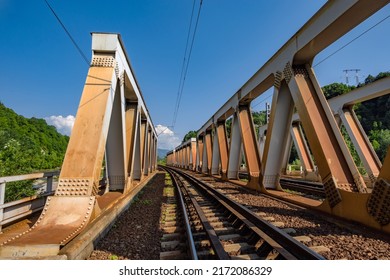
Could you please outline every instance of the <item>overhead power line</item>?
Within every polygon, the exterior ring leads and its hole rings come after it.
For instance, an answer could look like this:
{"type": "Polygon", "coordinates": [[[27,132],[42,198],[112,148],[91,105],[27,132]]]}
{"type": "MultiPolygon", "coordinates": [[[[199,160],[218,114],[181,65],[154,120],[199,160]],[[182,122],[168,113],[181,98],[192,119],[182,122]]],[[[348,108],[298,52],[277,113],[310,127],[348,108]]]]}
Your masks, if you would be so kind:
{"type": "Polygon", "coordinates": [[[172,125],[172,129],[175,126],[178,113],[180,106],[181,99],[183,92],[187,74],[190,61],[196,33],[199,21],[203,0],[200,0],[200,4],[198,10],[198,12],[192,36],[191,43],[188,53],[188,57],[186,58],[187,54],[189,39],[191,31],[195,2],[195,0],[194,0],[193,5],[189,28],[187,38],[184,57],[183,62],[179,84],[179,87],[176,100],[172,125]]]}
{"type": "Polygon", "coordinates": [[[44,0],[46,4],[56,18],[58,22],[59,22],[63,29],[66,33],[69,38],[72,42],[88,66],[90,66],[90,62],[84,53],[79,46],[70,33],[57,14],[51,6],[47,0],[44,0]]]}

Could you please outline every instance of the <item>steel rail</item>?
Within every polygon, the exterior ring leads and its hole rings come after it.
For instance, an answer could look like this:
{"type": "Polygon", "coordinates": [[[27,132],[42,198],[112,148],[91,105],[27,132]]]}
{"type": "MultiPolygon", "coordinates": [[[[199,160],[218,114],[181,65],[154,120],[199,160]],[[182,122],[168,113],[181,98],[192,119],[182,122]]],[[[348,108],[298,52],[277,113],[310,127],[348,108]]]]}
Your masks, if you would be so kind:
{"type": "Polygon", "coordinates": [[[197,182],[206,190],[211,193],[231,208],[235,210],[238,215],[243,217],[248,223],[247,226],[254,224],[248,228],[250,228],[260,235],[261,238],[271,246],[275,245],[274,249],[276,250],[287,259],[311,260],[318,259],[324,259],[324,257],[310,249],[280,229],[260,218],[245,207],[233,201],[209,184],[201,181],[180,170],[174,169],[176,171],[184,177],[192,182],[197,182]],[[289,254],[284,254],[286,249],[289,254]],[[292,258],[288,257],[292,254],[292,258]]]}
{"type": "Polygon", "coordinates": [[[325,191],[322,184],[307,182],[299,181],[284,179],[280,179],[280,183],[282,188],[284,189],[288,189],[300,192],[307,194],[316,195],[321,197],[325,197],[325,191]]]}
{"type": "MultiPolygon", "coordinates": [[[[194,196],[190,193],[188,188],[186,187],[182,181],[183,180],[179,180],[184,190],[183,193],[184,194],[188,197],[194,207],[199,218],[202,224],[204,230],[216,255],[218,259],[223,260],[229,260],[230,258],[229,256],[224,249],[222,244],[217,235],[214,229],[203,212],[199,204],[196,200],[194,196]]],[[[178,174],[175,170],[171,172],[178,174]]]]}
{"type": "Polygon", "coordinates": [[[186,209],[184,200],[178,183],[176,178],[171,170],[162,166],[159,166],[168,172],[176,189],[178,194],[184,221],[185,223],[185,229],[187,237],[187,242],[190,252],[190,258],[193,260],[198,260],[198,258],[194,240],[190,226],[189,218],[186,209]]]}

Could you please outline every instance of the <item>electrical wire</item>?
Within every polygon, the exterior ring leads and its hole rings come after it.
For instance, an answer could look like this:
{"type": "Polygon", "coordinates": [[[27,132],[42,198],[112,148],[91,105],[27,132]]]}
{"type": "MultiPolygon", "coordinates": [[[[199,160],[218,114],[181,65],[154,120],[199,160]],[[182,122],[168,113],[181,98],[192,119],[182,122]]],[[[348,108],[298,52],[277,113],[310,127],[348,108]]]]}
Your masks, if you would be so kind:
{"type": "Polygon", "coordinates": [[[186,45],[183,60],[181,71],[180,80],[179,78],[179,83],[176,100],[174,108],[174,116],[172,124],[175,120],[176,108],[178,105],[180,93],[181,86],[183,78],[184,70],[185,69],[187,53],[189,41],[193,19],[194,10],[195,6],[196,0],[193,0],[193,3],[191,15],[189,25],[187,36],[186,45]]]}
{"type": "Polygon", "coordinates": [[[328,59],[332,56],[346,47],[359,38],[377,26],[383,22],[390,17],[390,15],[389,15],[384,18],[385,19],[380,20],[380,21],[369,28],[353,39],[335,51],[323,59],[319,62],[314,65],[313,68],[317,66],[328,59]]]}
{"type": "MultiPolygon", "coordinates": [[[[179,108],[180,108],[180,105],[185,83],[189,65],[190,61],[196,33],[199,21],[203,0],[200,0],[200,3],[196,20],[194,30],[192,36],[191,45],[188,53],[188,57],[186,60],[184,57],[184,62],[187,61],[184,72],[179,83],[179,88],[177,98],[172,125],[172,129],[175,126],[179,108]]],[[[190,24],[189,33],[191,28],[192,24],[193,23],[190,24]]],[[[191,21],[192,23],[192,19],[193,15],[191,15],[191,21]]],[[[187,46],[186,44],[186,52],[187,50],[188,44],[187,46]]]]}
{"type": "Polygon", "coordinates": [[[57,14],[47,0],[44,0],[46,4],[56,18],[58,22],[59,22],[63,29],[66,33],[69,38],[72,42],[88,66],[90,66],[90,62],[84,53],[79,46],[70,33],[57,14]]]}
{"type": "Polygon", "coordinates": [[[259,102],[252,106],[250,107],[254,108],[258,106],[271,97],[272,97],[273,93],[274,92],[270,92],[272,93],[260,100],[259,101],[259,102]]]}

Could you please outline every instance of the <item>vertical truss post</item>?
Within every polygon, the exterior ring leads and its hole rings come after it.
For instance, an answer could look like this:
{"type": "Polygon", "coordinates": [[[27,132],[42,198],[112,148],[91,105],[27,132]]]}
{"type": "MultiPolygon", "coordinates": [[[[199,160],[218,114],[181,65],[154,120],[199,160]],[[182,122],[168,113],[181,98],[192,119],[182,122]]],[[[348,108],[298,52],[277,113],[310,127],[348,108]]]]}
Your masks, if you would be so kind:
{"type": "Polygon", "coordinates": [[[142,143],[141,132],[141,113],[138,107],[136,114],[136,119],[135,136],[134,157],[132,175],[132,179],[137,181],[141,180],[142,174],[142,148],[141,141],[142,143]]]}
{"type": "Polygon", "coordinates": [[[147,138],[147,122],[145,118],[144,119],[141,112],[141,137],[140,141],[141,147],[141,179],[143,178],[145,169],[145,158],[146,154],[147,138]]]}
{"type": "Polygon", "coordinates": [[[230,140],[229,150],[228,165],[228,169],[227,173],[228,179],[238,180],[239,178],[239,169],[241,161],[241,156],[242,142],[240,129],[240,125],[239,121],[238,112],[235,112],[232,119],[231,131],[230,140]]]}
{"type": "Polygon", "coordinates": [[[196,170],[196,166],[197,150],[197,145],[196,138],[191,138],[191,166],[190,164],[191,170],[195,171],[196,170]]]}
{"type": "Polygon", "coordinates": [[[110,191],[120,190],[124,190],[127,182],[126,161],[127,157],[125,152],[126,150],[126,136],[123,132],[125,131],[125,112],[124,103],[125,105],[124,96],[124,79],[121,79],[121,85],[117,84],[116,92],[114,98],[106,145],[106,164],[110,191]]]}
{"type": "Polygon", "coordinates": [[[207,174],[211,174],[212,160],[212,134],[211,129],[210,131],[206,131],[205,140],[205,160],[207,164],[206,167],[207,168],[206,171],[207,174]]]}
{"type": "Polygon", "coordinates": [[[190,169],[190,145],[187,145],[185,149],[186,155],[186,164],[185,168],[188,169],[190,169]]]}
{"type": "Polygon", "coordinates": [[[143,170],[143,175],[147,176],[148,174],[149,156],[149,129],[148,124],[145,120],[144,125],[144,130],[143,147],[142,152],[143,150],[143,162],[142,166],[143,170]]]}
{"type": "Polygon", "coordinates": [[[215,126],[213,126],[213,130],[212,135],[213,133],[213,139],[212,143],[213,147],[212,152],[212,160],[211,175],[220,175],[220,153],[219,140],[219,136],[216,130],[215,126]]]}
{"type": "Polygon", "coordinates": [[[202,136],[198,136],[197,139],[196,159],[196,168],[198,172],[202,172],[203,162],[204,157],[203,156],[204,146],[203,141],[204,137],[202,136]]]}
{"type": "Polygon", "coordinates": [[[284,163],[285,151],[287,145],[287,141],[290,133],[291,122],[293,113],[294,105],[292,98],[287,85],[280,82],[281,77],[281,73],[276,75],[272,105],[267,131],[267,135],[263,157],[263,166],[264,174],[263,183],[265,188],[282,189],[279,182],[281,175],[281,171],[284,163]]]}
{"type": "Polygon", "coordinates": [[[136,134],[137,122],[138,103],[132,103],[128,102],[126,105],[125,119],[126,119],[125,123],[126,127],[126,155],[127,153],[126,168],[127,176],[129,177],[127,186],[128,190],[131,187],[132,173],[134,166],[135,156],[135,138],[136,134]]]}
{"type": "Polygon", "coordinates": [[[227,180],[228,159],[229,154],[228,147],[226,132],[226,121],[224,120],[217,123],[217,129],[218,143],[220,159],[221,167],[221,175],[223,180],[227,180]]]}
{"type": "Polygon", "coordinates": [[[256,138],[255,129],[253,123],[251,111],[249,105],[240,105],[238,115],[240,124],[242,141],[246,160],[249,178],[247,185],[247,187],[256,190],[260,190],[260,179],[261,165],[257,142],[256,138]]]}

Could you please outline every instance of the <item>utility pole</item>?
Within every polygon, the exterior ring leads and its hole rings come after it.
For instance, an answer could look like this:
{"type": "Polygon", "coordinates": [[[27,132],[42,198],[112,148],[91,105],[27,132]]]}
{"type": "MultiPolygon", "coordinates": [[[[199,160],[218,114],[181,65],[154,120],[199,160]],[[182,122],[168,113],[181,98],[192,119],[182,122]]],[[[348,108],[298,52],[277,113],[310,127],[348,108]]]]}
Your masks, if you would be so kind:
{"type": "Polygon", "coordinates": [[[349,77],[348,73],[351,72],[355,72],[356,84],[357,86],[359,83],[359,79],[358,72],[362,70],[360,69],[346,69],[342,71],[345,72],[346,84],[349,84],[349,77]]]}
{"type": "Polygon", "coordinates": [[[267,101],[266,104],[266,123],[268,124],[269,123],[270,111],[270,105],[267,101]]]}

